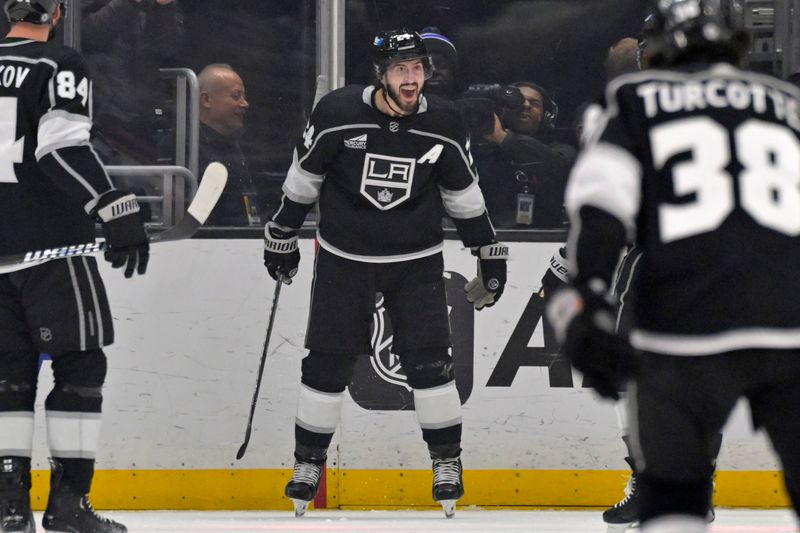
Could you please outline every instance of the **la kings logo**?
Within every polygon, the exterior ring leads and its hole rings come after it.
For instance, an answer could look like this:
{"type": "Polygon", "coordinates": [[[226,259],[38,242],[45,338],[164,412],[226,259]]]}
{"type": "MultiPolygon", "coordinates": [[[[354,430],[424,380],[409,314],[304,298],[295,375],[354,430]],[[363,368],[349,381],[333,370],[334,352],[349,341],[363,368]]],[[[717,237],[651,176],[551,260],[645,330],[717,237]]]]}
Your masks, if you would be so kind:
{"type": "MultiPolygon", "coordinates": [[[[383,304],[383,296],[377,299],[373,319],[371,343],[373,352],[368,356],[362,356],[357,359],[352,381],[348,389],[353,400],[365,410],[414,410],[413,393],[407,382],[407,378],[401,367],[399,357],[392,351],[393,331],[388,313],[383,304]]],[[[456,272],[444,272],[445,287],[449,304],[449,316],[451,329],[452,353],[457,387],[462,405],[466,402],[472,392],[474,376],[474,309],[463,296],[463,287],[467,282],[466,278],[456,272]]]]}
{"type": "Polygon", "coordinates": [[[370,153],[366,153],[365,157],[360,190],[361,194],[380,210],[388,210],[402,203],[410,197],[414,177],[416,160],[412,158],[402,158],[370,153]]]}

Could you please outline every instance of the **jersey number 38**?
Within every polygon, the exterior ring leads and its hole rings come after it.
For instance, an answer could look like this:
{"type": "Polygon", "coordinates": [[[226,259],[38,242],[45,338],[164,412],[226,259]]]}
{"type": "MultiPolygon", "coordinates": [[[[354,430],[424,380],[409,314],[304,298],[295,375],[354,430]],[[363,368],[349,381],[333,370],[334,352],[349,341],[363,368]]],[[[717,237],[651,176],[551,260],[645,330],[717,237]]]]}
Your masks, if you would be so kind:
{"type": "Polygon", "coordinates": [[[676,161],[672,167],[674,194],[679,197],[689,196],[690,201],[679,203],[663,203],[658,207],[659,227],[662,242],[666,243],[712,231],[719,227],[736,207],[737,201],[734,179],[738,181],[738,205],[759,224],[790,236],[800,236],[800,140],[785,127],[755,119],[748,120],[735,129],[732,136],[724,126],[709,117],[695,117],[667,123],[653,128],[650,136],[655,170],[662,170],[675,155],[691,151],[691,159],[676,161]],[[730,168],[742,168],[735,177],[731,173],[730,168]]]}

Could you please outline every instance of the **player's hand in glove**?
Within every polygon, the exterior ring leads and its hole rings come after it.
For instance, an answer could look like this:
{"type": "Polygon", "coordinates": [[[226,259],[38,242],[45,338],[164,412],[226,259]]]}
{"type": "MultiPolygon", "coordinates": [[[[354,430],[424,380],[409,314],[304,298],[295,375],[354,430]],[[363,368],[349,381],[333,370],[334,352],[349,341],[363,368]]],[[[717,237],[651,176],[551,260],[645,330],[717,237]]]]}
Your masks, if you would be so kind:
{"type": "MultiPolygon", "coordinates": [[[[568,287],[558,291],[547,306],[547,316],[553,327],[563,352],[571,361],[573,365],[590,379],[592,387],[604,398],[619,399],[618,391],[623,383],[638,374],[639,364],[638,356],[630,344],[615,333],[615,316],[612,306],[605,298],[602,290],[592,290],[589,286],[576,287],[568,287]]],[[[606,286],[602,281],[597,280],[597,285],[606,286]]]]}
{"type": "Polygon", "coordinates": [[[541,289],[539,294],[540,298],[548,299],[554,295],[556,291],[567,286],[568,282],[568,269],[566,255],[566,247],[562,247],[554,253],[550,260],[550,264],[541,281],[541,289]]]}
{"type": "Polygon", "coordinates": [[[297,274],[300,257],[298,246],[298,236],[296,231],[279,225],[269,220],[265,227],[264,252],[264,263],[268,270],[270,276],[275,280],[279,280],[288,285],[292,283],[291,278],[297,274]]]}
{"type": "Polygon", "coordinates": [[[478,257],[477,276],[466,284],[464,288],[468,302],[473,304],[476,310],[480,310],[486,307],[491,307],[502,295],[506,281],[506,264],[509,257],[509,246],[499,243],[489,244],[473,250],[473,254],[478,257]]]}
{"type": "Polygon", "coordinates": [[[117,190],[111,190],[101,195],[91,215],[101,223],[104,236],[106,241],[105,260],[111,263],[112,268],[125,267],[124,276],[129,279],[136,272],[140,275],[145,274],[149,258],[149,246],[145,229],[139,214],[140,207],[134,194],[126,194],[117,190]]]}

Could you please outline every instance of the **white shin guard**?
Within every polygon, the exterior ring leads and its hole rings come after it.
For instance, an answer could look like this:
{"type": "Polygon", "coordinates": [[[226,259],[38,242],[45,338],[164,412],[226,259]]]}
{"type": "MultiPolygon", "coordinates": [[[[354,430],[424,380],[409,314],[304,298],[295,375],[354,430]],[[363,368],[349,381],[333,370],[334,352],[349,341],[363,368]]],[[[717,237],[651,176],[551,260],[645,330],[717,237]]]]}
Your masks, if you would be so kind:
{"type": "Polygon", "coordinates": [[[315,390],[301,383],[300,395],[296,419],[296,424],[304,429],[315,433],[326,434],[333,434],[339,424],[344,393],[328,393],[315,390]]]}
{"type": "Polygon", "coordinates": [[[428,389],[414,389],[415,412],[421,429],[440,429],[454,426],[461,423],[461,402],[454,380],[444,385],[428,389]]]}

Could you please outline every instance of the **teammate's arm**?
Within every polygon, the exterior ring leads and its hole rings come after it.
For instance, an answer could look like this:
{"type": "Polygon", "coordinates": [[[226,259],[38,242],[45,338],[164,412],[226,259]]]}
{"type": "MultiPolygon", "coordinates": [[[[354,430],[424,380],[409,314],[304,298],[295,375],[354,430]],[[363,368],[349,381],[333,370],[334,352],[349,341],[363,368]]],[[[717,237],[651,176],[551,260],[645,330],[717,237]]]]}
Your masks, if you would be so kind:
{"type": "Polygon", "coordinates": [[[40,102],[40,120],[38,125],[35,156],[40,167],[56,186],[82,205],[87,213],[101,223],[107,244],[105,257],[115,269],[126,265],[125,276],[130,278],[136,270],[140,275],[145,273],[149,257],[147,238],[139,214],[139,205],[134,195],[123,193],[115,189],[90,143],[92,91],[91,82],[83,61],[77,53],[70,53],[59,59],[40,102]]]}
{"type": "Polygon", "coordinates": [[[571,173],[566,193],[566,205],[572,228],[568,239],[569,277],[572,286],[557,293],[548,306],[547,314],[565,353],[576,367],[591,378],[595,389],[603,396],[617,398],[620,382],[636,372],[637,361],[629,345],[615,334],[615,318],[613,296],[610,291],[613,274],[624,246],[634,238],[641,197],[642,167],[636,156],[636,141],[619,115],[619,105],[616,95],[612,95],[591,140],[586,145],[571,173]]]}

